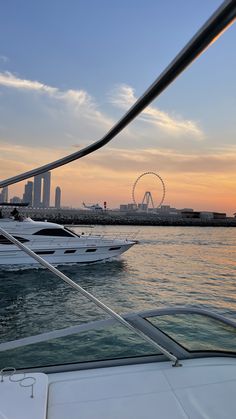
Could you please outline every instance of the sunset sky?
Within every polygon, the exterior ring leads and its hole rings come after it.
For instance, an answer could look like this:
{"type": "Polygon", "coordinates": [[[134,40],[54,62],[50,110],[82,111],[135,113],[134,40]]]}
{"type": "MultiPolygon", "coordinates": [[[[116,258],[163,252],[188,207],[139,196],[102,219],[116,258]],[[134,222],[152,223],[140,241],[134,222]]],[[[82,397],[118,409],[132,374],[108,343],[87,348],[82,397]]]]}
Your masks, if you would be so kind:
{"type": "MultiPolygon", "coordinates": [[[[0,176],[2,180],[46,163],[73,152],[101,138],[158,76],[221,3],[217,0],[178,0],[170,2],[163,0],[42,0],[38,2],[12,0],[1,4],[0,31],[0,176]]],[[[236,186],[236,85],[235,80],[236,58],[236,25],[233,25],[127,128],[102,150],[52,172],[52,206],[54,190],[58,184],[62,190],[62,205],[81,208],[82,202],[103,204],[106,200],[109,208],[115,208],[121,203],[131,202],[132,185],[140,174],[147,171],[157,172],[166,184],[166,198],[164,203],[179,208],[188,207],[196,210],[223,211],[231,216],[236,210],[235,190],[236,186]]],[[[137,191],[139,201],[146,190],[150,190],[157,205],[161,192],[160,184],[151,175],[138,184],[137,191]]],[[[24,182],[9,187],[10,197],[23,194],[24,182]]]]}

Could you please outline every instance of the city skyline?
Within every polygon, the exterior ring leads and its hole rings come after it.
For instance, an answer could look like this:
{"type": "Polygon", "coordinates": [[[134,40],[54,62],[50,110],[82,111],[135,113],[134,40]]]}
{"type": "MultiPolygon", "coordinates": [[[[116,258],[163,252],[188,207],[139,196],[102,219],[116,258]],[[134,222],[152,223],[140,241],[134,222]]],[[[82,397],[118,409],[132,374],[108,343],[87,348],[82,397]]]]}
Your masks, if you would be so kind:
{"type": "MultiPolygon", "coordinates": [[[[24,186],[24,192],[21,198],[15,195],[9,198],[9,188],[7,187],[0,189],[0,203],[3,202],[7,203],[8,202],[17,204],[18,203],[28,203],[29,207],[36,208],[48,208],[53,207],[51,204],[52,197],[51,196],[51,172],[46,172],[41,175],[35,176],[33,181],[28,181],[24,186]]],[[[54,203],[54,208],[61,208],[61,188],[57,185],[55,189],[54,203]]]]}
{"type": "MultiPolygon", "coordinates": [[[[200,209],[190,208],[190,206],[184,207],[184,206],[177,208],[165,203],[157,206],[154,205],[154,202],[150,191],[146,191],[142,200],[138,200],[137,203],[132,202],[120,203],[117,208],[108,208],[105,200],[102,205],[96,204],[86,205],[83,201],[79,207],[70,207],[61,205],[61,189],[58,185],[55,189],[54,205],[46,206],[42,205],[43,202],[39,205],[34,206],[33,202],[34,200],[33,194],[34,186],[34,182],[28,181],[25,185],[25,191],[22,198],[15,196],[9,199],[8,187],[3,188],[0,192],[0,202],[9,202],[17,205],[17,203],[29,203],[29,207],[36,209],[61,209],[63,210],[74,209],[80,210],[85,208],[96,212],[96,210],[113,210],[123,212],[132,212],[136,211],[147,212],[157,212],[157,214],[168,215],[176,215],[182,212],[187,212],[191,214],[197,213],[202,215],[204,218],[213,216],[213,214],[225,216],[228,216],[226,211],[219,212],[214,209],[200,209]],[[146,195],[149,195],[150,201],[146,199],[146,195]],[[29,202],[32,201],[32,206],[29,202]]],[[[41,196],[45,195],[41,189],[41,196]]],[[[235,218],[235,212],[233,215],[235,218]]]]}
{"type": "MultiPolygon", "coordinates": [[[[148,4],[142,0],[111,4],[104,0],[96,4],[90,1],[74,3],[68,9],[66,1],[32,4],[28,0],[20,7],[16,1],[2,5],[0,32],[5,41],[0,50],[0,104],[1,108],[0,125],[0,178],[4,179],[54,160],[79,149],[101,138],[156,78],[219,5],[222,1],[214,0],[210,2],[186,0],[170,5],[163,1],[149,0],[148,4]],[[176,18],[176,12],[181,13],[185,25],[176,18]],[[70,22],[65,31],[60,31],[65,22],[70,22]],[[45,29],[42,34],[42,21],[45,29]]],[[[236,58],[232,53],[235,45],[236,27],[232,26],[203,54],[154,102],[121,134],[102,150],[69,165],[53,171],[52,189],[61,184],[63,191],[63,204],[67,206],[80,207],[82,201],[95,203],[107,201],[108,207],[115,208],[122,202],[129,202],[131,186],[139,174],[148,170],[160,173],[167,182],[167,202],[176,207],[190,207],[203,210],[225,211],[230,214],[235,213],[236,205],[234,197],[235,185],[235,79],[234,73],[236,58]]],[[[23,182],[9,188],[11,196],[22,196],[24,187],[23,182]]]]}

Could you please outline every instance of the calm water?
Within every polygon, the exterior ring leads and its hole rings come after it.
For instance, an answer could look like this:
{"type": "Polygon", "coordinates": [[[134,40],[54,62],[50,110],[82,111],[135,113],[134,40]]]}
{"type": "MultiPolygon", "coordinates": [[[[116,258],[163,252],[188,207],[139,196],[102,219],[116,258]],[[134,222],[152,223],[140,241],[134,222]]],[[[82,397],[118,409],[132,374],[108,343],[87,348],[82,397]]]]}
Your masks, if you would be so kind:
{"type": "MultiPolygon", "coordinates": [[[[106,232],[110,235],[119,232],[131,237],[138,231],[137,239],[141,242],[117,259],[90,265],[76,265],[59,267],[65,274],[119,313],[142,310],[157,307],[180,305],[187,305],[207,307],[227,316],[236,317],[236,229],[232,228],[163,227],[126,227],[103,226],[94,228],[93,232],[99,233],[106,232]]],[[[22,269],[20,270],[0,270],[0,311],[1,341],[5,341],[35,334],[45,331],[77,324],[84,321],[93,320],[104,317],[96,307],[44,269],[22,269]]]]}

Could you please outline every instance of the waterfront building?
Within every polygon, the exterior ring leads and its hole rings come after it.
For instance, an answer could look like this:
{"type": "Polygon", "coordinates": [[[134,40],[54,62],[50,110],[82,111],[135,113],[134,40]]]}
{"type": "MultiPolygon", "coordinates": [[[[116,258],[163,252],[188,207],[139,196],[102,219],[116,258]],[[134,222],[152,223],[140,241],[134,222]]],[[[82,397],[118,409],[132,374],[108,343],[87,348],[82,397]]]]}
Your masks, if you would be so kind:
{"type": "Polygon", "coordinates": [[[14,197],[10,199],[10,203],[15,204],[21,203],[22,201],[20,197],[16,196],[14,196],[14,197]]]}
{"type": "Polygon", "coordinates": [[[58,185],[55,190],[55,208],[60,209],[61,207],[61,189],[58,185]]]}
{"type": "Polygon", "coordinates": [[[34,193],[33,204],[34,208],[49,208],[50,204],[50,198],[51,178],[51,173],[49,172],[45,172],[45,173],[38,175],[34,177],[34,193]]]}
{"type": "Polygon", "coordinates": [[[169,205],[161,205],[161,207],[156,208],[155,211],[159,216],[164,217],[178,217],[180,214],[180,210],[176,209],[177,208],[172,207],[169,205]]]}
{"type": "Polygon", "coordinates": [[[128,203],[127,206],[127,210],[130,211],[136,211],[137,209],[137,205],[133,203],[128,203]]]}
{"type": "Polygon", "coordinates": [[[30,205],[28,206],[32,206],[33,202],[33,183],[32,181],[28,181],[26,185],[25,184],[24,192],[22,200],[22,202],[27,203],[30,205]]]}
{"type": "Polygon", "coordinates": [[[139,211],[143,211],[147,212],[148,210],[148,204],[146,203],[139,203],[138,205],[138,209],[139,211]]]}
{"type": "Polygon", "coordinates": [[[222,219],[226,219],[226,213],[222,213],[205,211],[181,211],[181,214],[183,218],[198,218],[203,220],[222,219]]]}

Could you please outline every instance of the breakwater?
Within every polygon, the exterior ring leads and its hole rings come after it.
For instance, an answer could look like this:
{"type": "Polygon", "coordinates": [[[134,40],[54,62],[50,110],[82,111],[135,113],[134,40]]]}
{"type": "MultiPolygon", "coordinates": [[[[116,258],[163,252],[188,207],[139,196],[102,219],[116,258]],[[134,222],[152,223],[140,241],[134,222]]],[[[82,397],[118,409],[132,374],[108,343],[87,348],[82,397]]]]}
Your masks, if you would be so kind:
{"type": "Polygon", "coordinates": [[[102,212],[77,210],[71,209],[60,210],[50,209],[46,210],[40,209],[41,210],[28,209],[23,211],[24,215],[29,216],[35,220],[45,220],[61,224],[82,225],[127,225],[150,226],[185,226],[210,227],[208,226],[217,227],[236,227],[236,218],[232,217],[217,219],[183,218],[185,217],[161,217],[157,214],[137,213],[126,213],[111,211],[102,212]]]}

